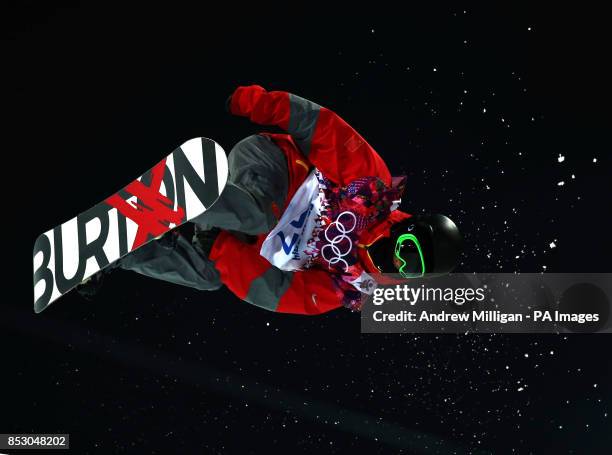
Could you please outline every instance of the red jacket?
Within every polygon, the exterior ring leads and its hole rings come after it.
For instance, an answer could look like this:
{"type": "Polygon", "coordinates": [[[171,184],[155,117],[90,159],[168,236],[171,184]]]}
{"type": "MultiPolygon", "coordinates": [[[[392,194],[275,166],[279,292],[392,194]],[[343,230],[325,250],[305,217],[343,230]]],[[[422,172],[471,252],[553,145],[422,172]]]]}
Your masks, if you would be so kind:
{"type": "MultiPolygon", "coordinates": [[[[342,187],[358,178],[366,176],[377,176],[387,185],[391,185],[391,174],[381,157],[359,134],[334,112],[290,93],[278,91],[268,92],[259,85],[237,88],[231,98],[230,109],[234,115],[248,117],[252,122],[262,125],[276,125],[290,134],[266,134],[287,156],[289,183],[286,206],[313,167],[317,168],[329,179],[342,187]]],[[[286,272],[273,266],[258,253],[267,234],[260,235],[254,244],[246,244],[227,232],[221,232],[210,253],[210,259],[214,261],[224,283],[236,296],[250,303],[278,312],[305,314],[320,314],[341,306],[342,296],[326,270],[313,268],[304,271],[286,272]]],[[[368,245],[381,236],[388,236],[390,225],[411,215],[394,210],[389,218],[376,226],[360,238],[360,245],[368,245]]],[[[364,248],[360,250],[358,255],[367,272],[378,273],[364,248]]]]}

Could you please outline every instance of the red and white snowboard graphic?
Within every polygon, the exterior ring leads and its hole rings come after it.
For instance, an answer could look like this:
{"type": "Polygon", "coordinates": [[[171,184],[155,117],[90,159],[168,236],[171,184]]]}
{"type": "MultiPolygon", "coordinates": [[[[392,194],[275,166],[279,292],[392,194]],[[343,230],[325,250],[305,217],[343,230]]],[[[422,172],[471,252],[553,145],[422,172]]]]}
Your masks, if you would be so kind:
{"type": "Polygon", "coordinates": [[[79,215],[39,236],[35,243],[33,255],[34,269],[34,310],[38,313],[84,280],[118,259],[168,231],[202,214],[213,205],[223,190],[228,178],[227,157],[222,147],[211,139],[195,138],[184,143],[151,169],[118,192],[79,215]]]}

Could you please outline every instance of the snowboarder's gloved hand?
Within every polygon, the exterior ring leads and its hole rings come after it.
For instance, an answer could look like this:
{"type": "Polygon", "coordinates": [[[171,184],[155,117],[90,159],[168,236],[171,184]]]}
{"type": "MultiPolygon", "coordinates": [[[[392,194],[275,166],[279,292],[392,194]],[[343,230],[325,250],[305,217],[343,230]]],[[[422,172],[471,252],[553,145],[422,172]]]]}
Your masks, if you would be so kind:
{"type": "Polygon", "coordinates": [[[195,232],[192,240],[192,244],[201,250],[204,255],[208,256],[217,237],[221,229],[213,228],[209,230],[201,230],[196,226],[195,232]]]}

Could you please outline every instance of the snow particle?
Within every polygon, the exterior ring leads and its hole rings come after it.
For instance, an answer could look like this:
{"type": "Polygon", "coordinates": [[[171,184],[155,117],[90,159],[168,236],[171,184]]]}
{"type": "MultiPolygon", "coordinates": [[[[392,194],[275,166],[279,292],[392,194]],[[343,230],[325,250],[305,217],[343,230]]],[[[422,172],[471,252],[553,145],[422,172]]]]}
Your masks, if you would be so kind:
{"type": "Polygon", "coordinates": [[[562,186],[566,183],[563,181],[561,181],[557,183],[558,186],[562,186]]]}
{"type": "Polygon", "coordinates": [[[597,158],[593,158],[593,162],[592,160],[593,163],[597,163],[597,158]]]}
{"type": "Polygon", "coordinates": [[[482,112],[485,113],[486,113],[487,109],[486,111],[486,108],[483,108],[482,112]]]}
{"type": "Polygon", "coordinates": [[[550,242],[549,247],[552,249],[556,247],[556,246],[555,242],[550,242]]]}
{"type": "Polygon", "coordinates": [[[565,157],[563,155],[559,154],[557,159],[559,163],[563,162],[565,159],[565,157]]]}

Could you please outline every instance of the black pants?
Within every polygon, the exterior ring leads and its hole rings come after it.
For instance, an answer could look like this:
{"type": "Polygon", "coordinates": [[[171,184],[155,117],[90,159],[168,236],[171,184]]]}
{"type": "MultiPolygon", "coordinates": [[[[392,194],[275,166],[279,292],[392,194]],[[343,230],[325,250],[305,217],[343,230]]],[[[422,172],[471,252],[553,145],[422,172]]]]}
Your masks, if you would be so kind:
{"type": "MultiPolygon", "coordinates": [[[[200,216],[192,220],[196,231],[217,228],[254,235],[269,232],[275,224],[275,218],[271,210],[272,201],[282,208],[286,197],[288,186],[288,175],[287,162],[283,152],[266,136],[254,135],[244,139],[234,146],[228,157],[229,173],[228,182],[222,194],[212,207],[200,216]]],[[[172,236],[170,242],[168,238],[152,241],[118,261],[117,266],[122,269],[129,270],[157,279],[201,290],[216,290],[222,285],[218,271],[197,244],[188,240],[182,235],[172,236]]]]}

